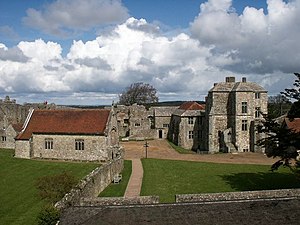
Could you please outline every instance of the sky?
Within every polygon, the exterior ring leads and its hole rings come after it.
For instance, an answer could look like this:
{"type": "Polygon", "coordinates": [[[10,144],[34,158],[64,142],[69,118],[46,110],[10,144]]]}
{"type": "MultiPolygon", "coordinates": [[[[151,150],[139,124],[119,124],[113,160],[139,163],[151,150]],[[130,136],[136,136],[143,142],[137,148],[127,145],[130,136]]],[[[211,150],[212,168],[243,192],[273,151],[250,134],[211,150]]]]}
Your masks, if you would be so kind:
{"type": "Polygon", "coordinates": [[[0,99],[8,95],[19,103],[30,102],[52,102],[56,104],[103,105],[118,101],[118,95],[133,83],[142,82],[150,84],[157,89],[160,101],[187,100],[203,100],[214,83],[224,81],[226,76],[235,76],[237,81],[244,77],[263,86],[272,95],[277,95],[286,88],[291,87],[295,79],[294,72],[300,72],[300,0],[150,0],[25,0],[1,0],[0,5],[0,99]]]}

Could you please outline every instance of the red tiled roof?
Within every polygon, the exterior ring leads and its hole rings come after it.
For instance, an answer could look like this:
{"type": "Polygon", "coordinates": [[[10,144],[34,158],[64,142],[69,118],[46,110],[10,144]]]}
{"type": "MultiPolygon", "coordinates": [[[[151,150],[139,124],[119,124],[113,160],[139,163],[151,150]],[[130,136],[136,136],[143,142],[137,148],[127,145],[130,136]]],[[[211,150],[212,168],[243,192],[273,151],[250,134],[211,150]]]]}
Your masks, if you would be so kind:
{"type": "Polygon", "coordinates": [[[296,132],[300,132],[300,118],[295,118],[295,119],[291,121],[287,118],[286,117],[285,121],[287,125],[288,128],[291,129],[296,132]]]}
{"type": "Polygon", "coordinates": [[[13,129],[17,132],[20,132],[22,130],[23,124],[18,124],[20,123],[16,124],[12,124],[13,129]]]}
{"type": "Polygon", "coordinates": [[[196,102],[189,101],[184,103],[179,107],[179,109],[188,110],[204,110],[205,108],[204,106],[196,102]]]}
{"type": "Polygon", "coordinates": [[[109,110],[35,110],[32,115],[25,130],[16,137],[17,140],[29,140],[33,133],[54,134],[104,134],[104,133],[109,116],[110,112],[109,110]]]}

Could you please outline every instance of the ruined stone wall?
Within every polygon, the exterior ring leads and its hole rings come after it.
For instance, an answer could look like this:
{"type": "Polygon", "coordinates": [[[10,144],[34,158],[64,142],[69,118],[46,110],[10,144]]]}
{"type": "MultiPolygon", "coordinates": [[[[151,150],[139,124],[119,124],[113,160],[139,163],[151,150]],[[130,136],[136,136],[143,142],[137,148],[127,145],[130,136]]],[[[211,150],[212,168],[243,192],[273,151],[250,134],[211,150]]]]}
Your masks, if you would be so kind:
{"type": "Polygon", "coordinates": [[[102,191],[112,182],[114,176],[121,173],[124,167],[124,160],[122,156],[120,157],[103,165],[102,165],[94,170],[88,175],[80,181],[78,185],[65,195],[64,198],[55,204],[55,207],[61,210],[63,210],[71,206],[80,205],[80,198],[96,198],[100,193],[102,191]]]}
{"type": "Polygon", "coordinates": [[[14,129],[11,124],[4,130],[3,135],[3,137],[5,137],[4,141],[2,137],[0,137],[0,148],[5,148],[14,149],[15,147],[15,142],[14,138],[15,138],[17,134],[15,130],[14,129]]]}
{"type": "Polygon", "coordinates": [[[112,152],[108,150],[107,137],[103,136],[98,136],[76,135],[53,135],[33,134],[32,143],[32,158],[42,158],[55,159],[72,160],[97,161],[101,160],[106,161],[112,158],[112,152]],[[84,150],[75,150],[75,139],[80,139],[84,140],[84,150]],[[53,138],[53,150],[45,149],[45,138],[53,138]]]}
{"type": "Polygon", "coordinates": [[[129,116],[129,138],[132,139],[141,139],[139,138],[147,139],[152,139],[156,133],[154,128],[153,130],[152,128],[152,124],[153,112],[147,110],[144,106],[140,105],[132,105],[131,107],[130,105],[129,116]]]}

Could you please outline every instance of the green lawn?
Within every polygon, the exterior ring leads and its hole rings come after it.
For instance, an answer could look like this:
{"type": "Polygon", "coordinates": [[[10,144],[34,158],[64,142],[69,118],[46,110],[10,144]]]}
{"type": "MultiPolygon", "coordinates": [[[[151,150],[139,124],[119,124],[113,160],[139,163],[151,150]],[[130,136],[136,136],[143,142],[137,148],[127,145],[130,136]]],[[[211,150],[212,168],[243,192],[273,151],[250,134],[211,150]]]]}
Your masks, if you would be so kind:
{"type": "Polygon", "coordinates": [[[68,172],[74,175],[78,180],[78,181],[99,165],[94,163],[74,163],[66,162],[44,161],[29,160],[13,158],[13,150],[8,150],[0,149],[0,224],[11,225],[22,225],[26,224],[31,225],[36,224],[36,217],[44,203],[39,197],[34,184],[37,178],[40,177],[52,174],[59,174],[64,172],[68,172]]]}
{"type": "Polygon", "coordinates": [[[179,153],[182,154],[194,154],[197,152],[190,150],[186,149],[179,146],[178,146],[170,141],[168,141],[169,145],[175,150],[179,153]]]}
{"type": "Polygon", "coordinates": [[[260,165],[219,164],[215,163],[190,162],[184,161],[161,160],[157,159],[144,159],[142,160],[144,171],[144,175],[141,195],[159,195],[161,202],[173,202],[176,194],[207,193],[256,190],[262,190],[288,188],[300,188],[300,181],[296,179],[294,175],[287,168],[282,168],[276,172],[270,172],[270,166],[260,165]]]}
{"type": "Polygon", "coordinates": [[[132,169],[132,161],[128,160],[125,160],[124,163],[124,169],[122,173],[122,179],[120,183],[119,184],[115,184],[111,183],[103,192],[101,192],[99,196],[102,197],[120,197],[124,196],[129,179],[131,175],[132,169]]]}

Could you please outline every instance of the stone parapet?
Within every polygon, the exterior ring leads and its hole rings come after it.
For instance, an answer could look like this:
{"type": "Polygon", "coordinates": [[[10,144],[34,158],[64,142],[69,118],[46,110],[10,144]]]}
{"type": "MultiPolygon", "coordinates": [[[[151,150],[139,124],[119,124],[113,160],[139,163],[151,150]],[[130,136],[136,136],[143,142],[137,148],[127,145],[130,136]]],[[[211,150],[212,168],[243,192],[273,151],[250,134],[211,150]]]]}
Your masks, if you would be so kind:
{"type": "Polygon", "coordinates": [[[80,201],[79,207],[80,206],[100,206],[119,205],[141,205],[154,204],[158,204],[159,202],[159,196],[140,196],[136,197],[127,198],[123,197],[108,197],[88,198],[82,198],[80,201]]]}
{"type": "Polygon", "coordinates": [[[247,200],[270,199],[294,198],[300,199],[300,189],[280,189],[278,190],[271,190],[255,191],[233,192],[216,193],[198,194],[180,194],[175,196],[176,198],[176,202],[178,203],[189,202],[206,202],[229,201],[247,200]]]}

